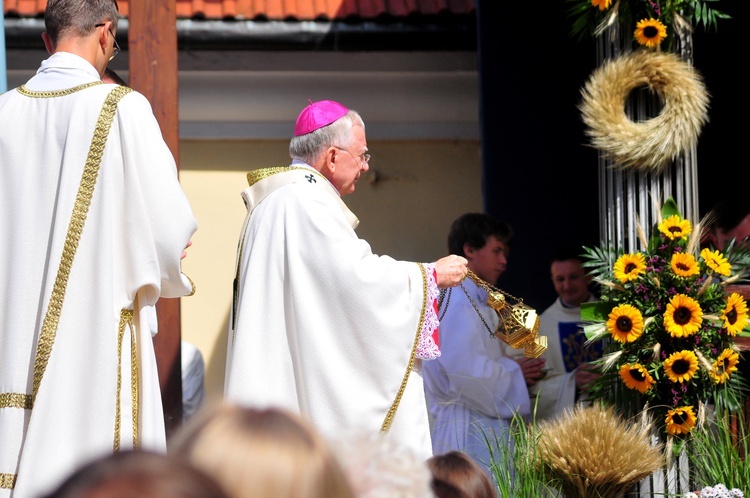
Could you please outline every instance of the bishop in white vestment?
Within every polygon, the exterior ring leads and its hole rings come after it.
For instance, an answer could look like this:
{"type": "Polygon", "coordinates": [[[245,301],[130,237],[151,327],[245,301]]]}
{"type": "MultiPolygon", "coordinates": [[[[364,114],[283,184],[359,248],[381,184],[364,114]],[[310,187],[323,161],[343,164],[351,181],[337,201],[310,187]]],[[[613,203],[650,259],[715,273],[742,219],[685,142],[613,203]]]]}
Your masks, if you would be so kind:
{"type": "Polygon", "coordinates": [[[225,392],[229,399],[249,406],[280,406],[305,416],[329,438],[347,430],[382,431],[425,459],[432,454],[420,362],[440,355],[432,337],[438,324],[435,306],[439,286],[456,285],[466,274],[465,259],[452,256],[431,264],[400,261],[373,253],[368,243],[355,235],[357,220],[339,196],[352,192],[360,173],[367,170],[368,157],[363,124],[359,115],[330,100],[308,105],[298,119],[290,151],[294,159],[291,166],[258,170],[247,175],[251,186],[242,193],[248,210],[239,245],[235,301],[229,337],[225,392]],[[313,151],[306,157],[298,157],[297,149],[313,151]]]}

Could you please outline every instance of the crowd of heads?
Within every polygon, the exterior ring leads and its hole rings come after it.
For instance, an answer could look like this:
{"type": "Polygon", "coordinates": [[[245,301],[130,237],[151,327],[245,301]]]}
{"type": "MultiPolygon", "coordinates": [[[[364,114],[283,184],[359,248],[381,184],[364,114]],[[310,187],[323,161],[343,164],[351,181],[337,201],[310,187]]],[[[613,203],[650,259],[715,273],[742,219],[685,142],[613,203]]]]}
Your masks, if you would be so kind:
{"type": "Polygon", "coordinates": [[[282,408],[253,408],[223,402],[205,406],[175,432],[168,441],[167,454],[137,449],[118,452],[94,459],[79,468],[43,498],[103,498],[111,496],[138,496],[144,498],[175,496],[190,498],[446,498],[454,497],[493,498],[497,496],[490,479],[480,466],[464,453],[455,451],[422,460],[398,442],[379,433],[350,430],[334,439],[325,438],[303,418],[282,408]]]}

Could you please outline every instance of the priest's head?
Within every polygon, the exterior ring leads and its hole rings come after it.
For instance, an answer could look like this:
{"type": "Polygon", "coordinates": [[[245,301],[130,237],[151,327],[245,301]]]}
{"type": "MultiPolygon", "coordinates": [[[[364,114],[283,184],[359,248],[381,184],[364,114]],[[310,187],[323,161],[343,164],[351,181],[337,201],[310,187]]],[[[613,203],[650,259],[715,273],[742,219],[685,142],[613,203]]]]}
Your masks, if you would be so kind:
{"type": "Polygon", "coordinates": [[[329,180],[342,196],[353,192],[362,173],[368,171],[370,157],[367,146],[364,123],[359,113],[329,99],[315,102],[309,101],[309,105],[302,110],[296,121],[289,149],[291,158],[309,164],[329,180]]]}
{"type": "Polygon", "coordinates": [[[47,51],[51,54],[62,51],[77,55],[85,59],[93,65],[101,76],[109,61],[119,53],[119,46],[115,38],[118,24],[118,6],[116,0],[48,0],[45,12],[45,31],[42,35],[47,51]]]}

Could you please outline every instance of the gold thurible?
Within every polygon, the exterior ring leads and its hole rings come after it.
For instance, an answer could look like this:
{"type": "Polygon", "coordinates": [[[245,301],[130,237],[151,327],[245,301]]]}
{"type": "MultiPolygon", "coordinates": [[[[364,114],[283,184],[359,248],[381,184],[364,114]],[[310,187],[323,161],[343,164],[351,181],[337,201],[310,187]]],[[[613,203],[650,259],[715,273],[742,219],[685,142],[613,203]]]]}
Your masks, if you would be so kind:
{"type": "Polygon", "coordinates": [[[524,304],[522,300],[514,297],[484,281],[471,271],[466,276],[488,292],[488,306],[495,310],[499,318],[499,324],[495,335],[515,349],[524,349],[524,356],[531,358],[539,358],[547,348],[547,336],[538,336],[539,326],[539,317],[534,309],[524,304]]]}

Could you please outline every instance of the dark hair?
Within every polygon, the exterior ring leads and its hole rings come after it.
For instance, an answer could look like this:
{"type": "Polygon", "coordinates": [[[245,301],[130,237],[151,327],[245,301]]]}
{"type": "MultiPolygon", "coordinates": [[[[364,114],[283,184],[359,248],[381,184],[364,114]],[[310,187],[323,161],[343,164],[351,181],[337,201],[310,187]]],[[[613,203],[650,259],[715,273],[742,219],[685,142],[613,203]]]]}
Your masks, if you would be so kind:
{"type": "MultiPolygon", "coordinates": [[[[436,455],[428,459],[427,463],[433,477],[433,485],[441,485],[440,480],[445,481],[461,490],[467,496],[474,498],[497,498],[497,493],[491,480],[483,468],[468,455],[460,451],[451,451],[440,455],[436,455]]],[[[448,494],[442,495],[437,496],[457,496],[448,494]]]]}
{"type": "Polygon", "coordinates": [[[746,195],[740,195],[726,198],[716,204],[709,214],[711,227],[726,232],[737,227],[750,212],[750,196],[746,195]]]}
{"type": "Polygon", "coordinates": [[[582,261],[583,248],[579,245],[567,245],[559,248],[554,252],[551,259],[551,263],[571,260],[575,260],[582,261]]]}
{"type": "Polygon", "coordinates": [[[450,254],[460,255],[465,257],[463,246],[468,243],[470,247],[478,249],[483,248],[489,237],[494,236],[502,242],[508,243],[512,236],[512,228],[507,223],[498,220],[488,214],[480,213],[467,213],[456,219],[452,224],[448,237],[448,249],[450,254]]]}
{"type": "Polygon", "coordinates": [[[459,487],[443,479],[437,478],[433,478],[431,481],[431,488],[434,494],[438,498],[473,498],[459,487]]]}
{"type": "Polygon", "coordinates": [[[118,23],[118,13],[119,9],[116,0],[48,0],[44,14],[45,29],[51,40],[55,44],[61,39],[68,36],[85,37],[94,30],[97,23],[112,21],[115,31],[118,23]]]}
{"type": "Polygon", "coordinates": [[[93,461],[81,467],[44,498],[104,498],[114,496],[137,496],[141,498],[179,497],[184,498],[229,498],[216,482],[206,474],[183,460],[163,454],[139,450],[131,450],[111,454],[93,461]]]}

